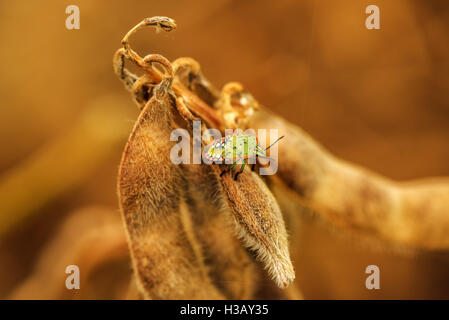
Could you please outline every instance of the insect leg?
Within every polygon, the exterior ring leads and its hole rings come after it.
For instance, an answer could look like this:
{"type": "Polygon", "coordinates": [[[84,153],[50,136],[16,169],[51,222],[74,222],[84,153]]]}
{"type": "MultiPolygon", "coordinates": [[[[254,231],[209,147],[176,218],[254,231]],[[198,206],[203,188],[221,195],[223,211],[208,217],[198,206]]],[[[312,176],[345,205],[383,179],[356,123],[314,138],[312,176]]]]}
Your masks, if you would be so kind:
{"type": "Polygon", "coordinates": [[[239,173],[238,171],[234,177],[234,180],[237,180],[238,175],[242,173],[244,170],[247,160],[248,159],[245,159],[242,164],[239,173]]]}
{"type": "Polygon", "coordinates": [[[228,171],[231,171],[237,164],[238,160],[237,160],[226,169],[221,172],[220,177],[225,173],[228,171]]]}
{"type": "Polygon", "coordinates": [[[270,146],[265,149],[265,151],[269,149],[270,148],[280,140],[285,137],[283,136],[279,137],[279,138],[274,141],[276,142],[273,142],[270,146]]]}
{"type": "Polygon", "coordinates": [[[237,160],[231,165],[230,165],[228,169],[229,171],[233,169],[237,164],[238,160],[237,160]]]}
{"type": "Polygon", "coordinates": [[[251,171],[255,171],[255,167],[257,162],[258,155],[256,151],[255,157],[255,161],[251,166],[251,171]]]}
{"type": "Polygon", "coordinates": [[[251,165],[251,171],[255,171],[255,167],[257,162],[257,157],[258,157],[256,153],[256,162],[255,163],[251,165]]]}

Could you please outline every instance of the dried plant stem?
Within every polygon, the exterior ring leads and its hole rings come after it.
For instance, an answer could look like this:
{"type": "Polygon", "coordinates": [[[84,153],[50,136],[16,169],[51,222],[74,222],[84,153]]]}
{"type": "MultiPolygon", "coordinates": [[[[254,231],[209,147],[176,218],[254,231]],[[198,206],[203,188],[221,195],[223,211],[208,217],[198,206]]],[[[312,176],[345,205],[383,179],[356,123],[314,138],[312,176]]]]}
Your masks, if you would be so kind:
{"type": "MultiPolygon", "coordinates": [[[[187,64],[194,67],[194,72],[199,73],[199,65],[192,59],[185,58],[174,63],[174,69],[170,63],[166,64],[163,56],[154,54],[142,58],[134,51],[129,47],[129,37],[143,27],[148,26],[154,27],[168,32],[176,28],[176,24],[172,19],[164,17],[154,17],[145,19],[126,34],[122,41],[123,47],[116,52],[113,59],[113,64],[114,70],[118,77],[124,82],[129,91],[132,86],[137,80],[136,76],[131,73],[124,67],[125,59],[129,60],[141,68],[144,72],[148,83],[160,83],[164,77],[159,71],[152,67],[152,62],[158,62],[165,65],[164,67],[169,68],[168,72],[168,76],[173,78],[177,70],[187,64]]],[[[184,101],[189,109],[195,114],[201,117],[210,127],[214,128],[223,129],[221,120],[214,109],[211,108],[196,95],[182,85],[176,78],[171,88],[177,97],[183,97],[184,101]]],[[[140,104],[141,109],[145,103],[140,104]]]]}
{"type": "Polygon", "coordinates": [[[449,247],[449,178],[423,180],[419,182],[397,183],[358,166],[334,157],[301,129],[263,109],[251,120],[252,128],[278,128],[279,134],[289,137],[289,147],[279,147],[279,171],[275,180],[296,193],[298,200],[315,211],[335,225],[356,233],[373,235],[379,238],[417,247],[432,249],[443,249],[449,247]]]}
{"type": "MultiPolygon", "coordinates": [[[[125,235],[120,217],[114,209],[92,207],[80,210],[69,216],[54,238],[44,249],[31,275],[15,288],[8,298],[13,299],[50,299],[73,298],[85,294],[89,285],[89,276],[94,270],[98,266],[122,257],[128,257],[127,245],[125,235]],[[65,280],[68,275],[64,272],[68,265],[77,265],[80,269],[82,291],[68,290],[65,286],[65,280]]],[[[130,276],[131,272],[127,275],[123,275],[125,280],[130,276]]],[[[120,279],[115,279],[118,285],[120,279]]]]}
{"type": "MultiPolygon", "coordinates": [[[[298,127],[262,108],[254,113],[249,120],[248,128],[279,129],[279,135],[285,135],[289,140],[288,147],[279,147],[279,157],[280,161],[278,174],[270,179],[290,190],[289,193],[303,205],[312,209],[332,223],[343,228],[362,235],[369,235],[401,244],[430,249],[444,249],[449,247],[449,178],[444,177],[399,183],[358,166],[337,158],[331,154],[305,132],[298,127]]],[[[210,84],[207,89],[215,101],[220,101],[220,96],[210,84]]]]}
{"type": "MultiPolygon", "coordinates": [[[[449,247],[449,178],[444,177],[399,183],[358,166],[337,158],[330,153],[303,130],[270,112],[265,108],[254,113],[249,120],[248,128],[279,129],[279,135],[285,135],[289,140],[288,147],[279,147],[279,170],[277,176],[272,176],[271,180],[289,190],[289,193],[303,205],[312,209],[335,225],[364,236],[368,235],[406,245],[430,249],[444,249],[449,247]]],[[[212,87],[207,88],[217,102],[221,99],[216,90],[212,87]]]]}

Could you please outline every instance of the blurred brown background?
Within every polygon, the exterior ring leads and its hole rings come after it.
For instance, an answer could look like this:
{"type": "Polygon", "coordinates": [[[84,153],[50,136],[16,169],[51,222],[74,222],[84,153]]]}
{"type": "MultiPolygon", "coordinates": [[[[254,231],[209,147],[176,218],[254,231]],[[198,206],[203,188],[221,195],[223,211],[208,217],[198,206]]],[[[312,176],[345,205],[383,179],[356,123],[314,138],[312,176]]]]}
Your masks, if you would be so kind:
{"type": "MultiPolygon", "coordinates": [[[[171,60],[183,56],[191,56],[200,62],[204,74],[219,88],[229,81],[239,81],[264,105],[300,126],[336,155],[397,180],[449,175],[449,2],[442,0],[353,1],[349,0],[265,1],[86,1],[0,1],[1,62],[0,91],[2,99],[0,122],[0,187],[7,205],[0,203],[0,215],[22,216],[0,239],[0,297],[4,297],[30,273],[42,247],[47,243],[66,216],[75,209],[97,204],[117,208],[115,185],[120,155],[138,109],[112,71],[111,60],[124,34],[145,16],[163,15],[175,18],[179,28],[171,34],[156,34],[150,30],[136,34],[131,43],[142,54],[161,53],[171,60]],[[59,174],[51,167],[38,167],[39,178],[69,181],[63,188],[57,183],[45,184],[34,197],[23,197],[20,191],[28,188],[12,181],[37,153],[42,152],[50,163],[59,157],[43,151],[57,139],[63,139],[55,150],[75,150],[74,169],[81,165],[87,168],[59,174]],[[83,145],[83,134],[77,135],[77,124],[85,118],[97,124],[98,133],[112,136],[83,145]],[[68,31],[65,27],[65,8],[71,4],[79,5],[81,15],[81,29],[68,31]],[[381,30],[365,29],[365,7],[371,4],[379,5],[381,30]],[[110,111],[118,116],[105,122],[100,113],[110,111]],[[48,185],[59,192],[49,196],[48,185]],[[97,106],[100,114],[89,114],[97,106]],[[71,182],[70,176],[80,176],[71,182]],[[111,123],[121,128],[110,128],[111,123]]],[[[296,277],[306,298],[449,298],[449,255],[444,252],[418,252],[411,250],[389,250],[362,246],[317,222],[305,219],[296,277]],[[365,288],[365,266],[377,264],[381,271],[381,289],[370,291],[365,288]]],[[[129,270],[126,261],[117,270],[129,270]]],[[[96,296],[109,297],[107,291],[96,296]]]]}

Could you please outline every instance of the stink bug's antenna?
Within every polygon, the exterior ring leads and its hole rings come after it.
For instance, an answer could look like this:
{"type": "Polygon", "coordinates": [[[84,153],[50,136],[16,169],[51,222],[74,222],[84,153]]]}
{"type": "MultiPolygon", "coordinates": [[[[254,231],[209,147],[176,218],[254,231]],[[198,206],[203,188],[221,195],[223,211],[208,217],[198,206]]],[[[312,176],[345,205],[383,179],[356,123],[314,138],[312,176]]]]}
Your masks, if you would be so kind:
{"type": "Polygon", "coordinates": [[[283,136],[280,137],[273,143],[268,147],[265,149],[265,151],[269,149],[270,148],[280,140],[285,137],[283,136]]]}

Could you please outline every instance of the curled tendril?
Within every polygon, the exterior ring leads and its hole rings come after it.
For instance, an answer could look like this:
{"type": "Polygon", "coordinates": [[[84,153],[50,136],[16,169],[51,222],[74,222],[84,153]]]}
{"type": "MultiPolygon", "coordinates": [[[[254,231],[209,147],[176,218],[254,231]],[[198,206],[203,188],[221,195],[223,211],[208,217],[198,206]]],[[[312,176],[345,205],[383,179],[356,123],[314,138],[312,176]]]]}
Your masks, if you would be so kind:
{"type": "Polygon", "coordinates": [[[183,69],[187,70],[189,74],[190,74],[194,77],[198,77],[200,74],[200,64],[195,60],[189,57],[183,57],[176,59],[172,64],[175,75],[178,71],[183,69]]]}
{"type": "Polygon", "coordinates": [[[157,54],[152,54],[142,57],[132,49],[129,43],[130,36],[144,27],[148,26],[156,28],[156,31],[170,31],[176,28],[176,23],[172,18],[156,16],[144,19],[127,33],[122,40],[123,47],[116,51],[113,60],[113,64],[114,72],[124,84],[126,89],[131,93],[135,102],[142,110],[150,96],[156,94],[162,94],[166,91],[172,96],[183,96],[183,101],[176,99],[176,105],[184,118],[193,119],[195,117],[186,111],[190,111],[199,116],[211,126],[217,128],[223,128],[222,123],[215,111],[212,109],[203,101],[189,90],[196,88],[206,93],[203,97],[208,101],[213,102],[208,91],[211,85],[201,76],[199,63],[190,58],[181,58],[171,63],[164,56],[157,54]],[[133,61],[144,74],[141,76],[137,76],[125,68],[125,60],[133,61]],[[181,69],[187,70],[188,88],[184,87],[181,81],[175,81],[175,75],[181,69]],[[159,70],[154,67],[154,62],[162,65],[163,71],[159,70]]]}
{"type": "Polygon", "coordinates": [[[170,18],[166,17],[158,16],[154,16],[156,17],[146,18],[139,23],[130,30],[124,37],[121,42],[127,54],[131,60],[138,61],[142,61],[142,58],[130,47],[129,42],[129,38],[135,33],[139,30],[143,28],[148,26],[156,28],[157,31],[162,30],[168,32],[173,30],[176,28],[176,24],[174,20],[170,18]]]}
{"type": "Polygon", "coordinates": [[[143,58],[130,47],[129,40],[130,36],[144,27],[150,26],[156,28],[157,31],[162,30],[168,32],[176,28],[176,23],[172,18],[157,16],[155,17],[147,18],[143,20],[128,32],[121,41],[123,48],[119,49],[115,54],[113,60],[114,71],[124,84],[127,90],[132,92],[135,102],[142,108],[142,98],[145,94],[144,92],[147,88],[144,86],[150,83],[153,85],[159,82],[164,82],[163,87],[167,90],[171,88],[172,83],[175,73],[170,61],[161,55],[157,54],[151,54],[147,55],[143,58]],[[145,72],[144,77],[139,77],[125,68],[125,60],[129,60],[142,68],[145,72]],[[158,63],[163,67],[164,73],[162,78],[158,71],[153,68],[153,63],[158,63]]]}
{"type": "Polygon", "coordinates": [[[230,128],[246,128],[249,120],[254,113],[255,110],[259,109],[259,104],[243,87],[239,82],[230,82],[225,85],[222,90],[219,101],[216,103],[219,105],[222,119],[226,126],[230,128]]]}
{"type": "Polygon", "coordinates": [[[127,90],[130,92],[134,84],[138,79],[138,76],[134,74],[125,68],[125,62],[126,56],[125,49],[121,48],[122,49],[117,50],[113,58],[113,65],[114,71],[115,73],[124,84],[127,90]]]}

